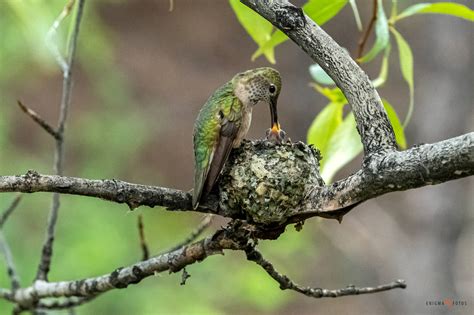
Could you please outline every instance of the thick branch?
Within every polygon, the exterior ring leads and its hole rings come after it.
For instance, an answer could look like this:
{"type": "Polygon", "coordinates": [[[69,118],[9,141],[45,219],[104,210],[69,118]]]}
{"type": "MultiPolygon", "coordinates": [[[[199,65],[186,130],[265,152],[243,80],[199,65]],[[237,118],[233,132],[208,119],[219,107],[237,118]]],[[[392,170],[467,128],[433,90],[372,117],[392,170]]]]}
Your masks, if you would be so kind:
{"type": "Polygon", "coordinates": [[[240,0],[282,31],[299,46],[316,62],[323,68],[334,81],[338,87],[342,90],[353,110],[364,148],[365,156],[375,153],[396,150],[396,144],[393,130],[383,107],[380,97],[366,74],[336,42],[313,21],[303,13],[301,9],[284,0],[240,0]]]}
{"type": "Polygon", "coordinates": [[[0,177],[0,191],[5,192],[25,192],[29,193],[38,192],[55,192],[65,194],[69,194],[94,197],[119,203],[126,203],[132,209],[142,205],[153,207],[160,206],[176,209],[192,210],[190,193],[174,189],[159,187],[134,184],[114,179],[94,180],[80,178],[51,175],[41,175],[34,171],[28,171],[25,175],[17,176],[4,176],[0,177]]]}
{"type": "Polygon", "coordinates": [[[407,190],[428,185],[432,185],[469,176],[474,175],[474,131],[467,134],[433,144],[423,144],[401,152],[393,151],[380,159],[368,160],[362,169],[353,175],[330,185],[314,191],[308,199],[306,214],[310,216],[337,217],[345,213],[339,210],[390,192],[407,190]]]}
{"type": "MultiPolygon", "coordinates": [[[[202,260],[209,256],[217,254],[221,254],[223,249],[242,249],[243,245],[240,242],[246,243],[247,239],[243,235],[244,232],[238,230],[239,225],[234,225],[230,228],[221,230],[212,236],[174,251],[160,255],[124,268],[118,268],[109,274],[104,275],[97,277],[73,281],[52,282],[40,281],[36,281],[32,286],[19,289],[13,292],[6,289],[0,289],[0,297],[16,303],[24,309],[28,309],[34,306],[40,300],[44,298],[65,297],[91,298],[113,289],[120,289],[125,288],[129,285],[138,283],[145,278],[164,271],[177,272],[186,266],[202,260]]],[[[48,304],[48,308],[54,308],[55,305],[60,308],[64,307],[63,303],[56,303],[52,304],[48,304]]],[[[43,303],[38,306],[47,306],[43,303]]]]}
{"type": "MultiPolygon", "coordinates": [[[[367,200],[389,192],[400,191],[444,182],[473,175],[474,171],[474,132],[437,143],[420,145],[402,152],[394,151],[381,158],[366,160],[363,169],[351,176],[328,186],[316,187],[308,197],[303,208],[294,211],[289,221],[295,221],[314,216],[319,216],[329,218],[337,218],[346,213],[350,207],[367,200]]],[[[132,209],[142,205],[153,207],[162,206],[172,210],[192,211],[190,193],[174,189],[133,184],[117,180],[96,180],[50,175],[42,175],[30,170],[26,175],[18,176],[0,176],[0,192],[53,192],[95,197],[119,203],[126,203],[132,209]]],[[[232,210],[222,212],[217,201],[217,196],[213,195],[208,202],[198,209],[199,212],[215,213],[226,217],[241,218],[242,214],[232,210]]]]}

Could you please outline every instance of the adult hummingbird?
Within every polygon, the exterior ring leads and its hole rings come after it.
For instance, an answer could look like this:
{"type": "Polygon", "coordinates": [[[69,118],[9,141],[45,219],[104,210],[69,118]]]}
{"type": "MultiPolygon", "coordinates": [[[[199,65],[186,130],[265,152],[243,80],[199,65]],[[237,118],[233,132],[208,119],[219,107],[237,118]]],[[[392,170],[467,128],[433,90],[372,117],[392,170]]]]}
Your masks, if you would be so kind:
{"type": "Polygon", "coordinates": [[[263,67],[236,74],[231,80],[220,87],[211,95],[200,111],[194,126],[194,137],[193,135],[195,164],[193,199],[193,209],[197,208],[200,202],[211,190],[225,164],[232,149],[240,146],[241,142],[247,133],[251,124],[252,108],[261,101],[269,104],[271,116],[271,127],[267,132],[267,138],[280,143],[285,135],[278,122],[277,109],[277,101],[281,88],[281,80],[279,72],[269,67],[263,67]]]}

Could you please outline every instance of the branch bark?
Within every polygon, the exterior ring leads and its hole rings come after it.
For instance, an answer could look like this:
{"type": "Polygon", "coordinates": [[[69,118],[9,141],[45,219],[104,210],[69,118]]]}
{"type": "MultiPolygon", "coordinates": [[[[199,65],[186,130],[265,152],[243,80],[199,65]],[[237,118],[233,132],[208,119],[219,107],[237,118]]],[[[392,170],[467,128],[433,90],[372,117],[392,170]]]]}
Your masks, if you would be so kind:
{"type": "Polygon", "coordinates": [[[313,21],[303,13],[302,9],[297,7],[285,0],[240,0],[245,4],[282,31],[310,56],[317,63],[323,68],[345,95],[353,111],[357,124],[357,128],[362,140],[365,157],[373,154],[389,152],[397,149],[393,130],[382,104],[380,97],[366,74],[348,54],[345,50],[340,47],[332,38],[313,21]]]}
{"type": "MultiPolygon", "coordinates": [[[[13,291],[0,288],[0,297],[15,303],[24,310],[40,307],[44,304],[38,304],[38,300],[45,298],[66,297],[76,297],[80,300],[87,298],[92,298],[102,293],[115,289],[122,289],[128,287],[129,285],[138,283],[145,278],[159,273],[164,271],[177,272],[181,270],[186,266],[202,260],[209,256],[217,254],[222,254],[223,249],[233,249],[237,250],[243,248],[242,242],[246,243],[247,239],[243,234],[245,232],[232,228],[217,231],[214,235],[176,250],[159,255],[124,268],[118,268],[108,274],[92,278],[72,281],[48,282],[39,280],[34,282],[31,286],[13,291]]],[[[64,308],[63,303],[48,303],[48,308],[64,308]]]]}
{"type": "Polygon", "coordinates": [[[467,134],[433,144],[423,144],[401,152],[397,151],[391,152],[380,158],[365,161],[363,168],[351,176],[336,182],[331,185],[316,189],[308,198],[307,209],[295,217],[318,216],[333,218],[340,218],[350,206],[358,204],[362,202],[390,192],[399,191],[422,187],[428,185],[433,185],[469,176],[474,175],[474,131],[467,134]]]}
{"type": "MultiPolygon", "coordinates": [[[[310,217],[317,216],[326,218],[339,219],[353,206],[370,199],[390,192],[401,191],[436,184],[469,176],[474,175],[474,132],[465,135],[432,144],[419,145],[405,151],[393,151],[380,158],[366,159],[364,167],[353,175],[328,186],[316,187],[307,198],[303,207],[292,212],[286,224],[299,221],[310,217]]],[[[42,192],[52,192],[86,196],[99,198],[119,203],[126,203],[132,209],[142,205],[153,207],[158,206],[166,207],[170,210],[193,211],[191,203],[191,193],[169,188],[133,184],[118,180],[97,180],[51,175],[42,175],[30,170],[26,175],[12,176],[0,176],[0,192],[21,192],[25,193],[42,192]]],[[[234,210],[220,211],[218,197],[215,193],[207,202],[196,210],[200,212],[212,213],[231,218],[242,218],[243,214],[234,210]]]]}

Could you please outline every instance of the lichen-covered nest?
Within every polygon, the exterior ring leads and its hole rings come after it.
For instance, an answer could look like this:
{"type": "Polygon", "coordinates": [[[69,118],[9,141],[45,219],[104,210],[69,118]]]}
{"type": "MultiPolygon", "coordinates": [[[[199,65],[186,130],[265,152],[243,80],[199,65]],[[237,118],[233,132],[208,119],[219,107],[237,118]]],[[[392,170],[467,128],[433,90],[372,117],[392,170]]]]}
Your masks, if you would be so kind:
{"type": "Polygon", "coordinates": [[[320,154],[318,150],[301,142],[276,145],[263,139],[258,141],[244,141],[240,148],[233,150],[222,174],[219,182],[220,208],[227,210],[240,211],[252,222],[264,224],[279,222],[291,212],[303,206],[304,198],[312,187],[325,185],[319,174],[319,166],[320,154]]]}

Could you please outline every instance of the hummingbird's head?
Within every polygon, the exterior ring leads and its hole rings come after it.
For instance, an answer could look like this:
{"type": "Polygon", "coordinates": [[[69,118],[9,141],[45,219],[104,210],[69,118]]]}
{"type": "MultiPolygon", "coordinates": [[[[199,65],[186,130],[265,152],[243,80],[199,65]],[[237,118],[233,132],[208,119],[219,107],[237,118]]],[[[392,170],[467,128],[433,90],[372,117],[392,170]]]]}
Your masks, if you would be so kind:
{"type": "Polygon", "coordinates": [[[234,77],[233,82],[234,90],[237,97],[244,103],[252,106],[262,101],[269,104],[271,116],[271,132],[279,136],[280,130],[280,125],[278,121],[277,108],[277,102],[281,87],[281,78],[278,71],[269,67],[263,67],[246,71],[238,74],[234,77]]]}

